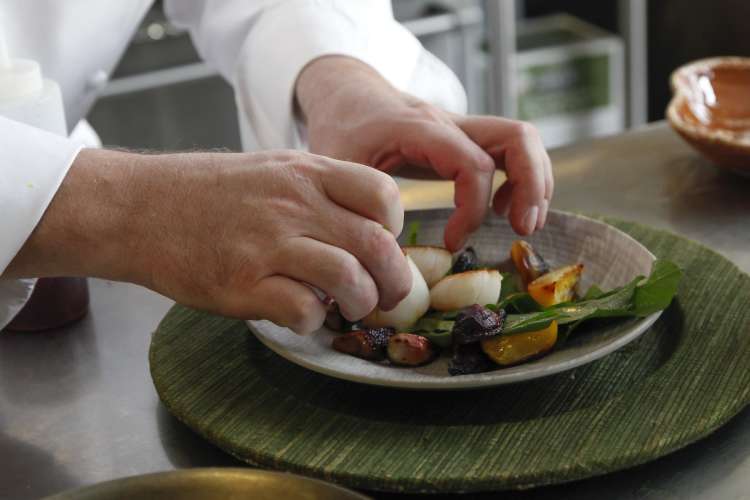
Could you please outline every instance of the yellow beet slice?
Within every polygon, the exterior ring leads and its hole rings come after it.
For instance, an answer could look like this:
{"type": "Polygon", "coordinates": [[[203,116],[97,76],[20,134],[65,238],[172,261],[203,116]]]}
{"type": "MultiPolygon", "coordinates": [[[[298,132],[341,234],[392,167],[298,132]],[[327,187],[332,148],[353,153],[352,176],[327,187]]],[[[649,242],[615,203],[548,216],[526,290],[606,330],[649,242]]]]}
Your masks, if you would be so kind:
{"type": "Polygon", "coordinates": [[[549,307],[553,305],[572,300],[575,294],[575,288],[579,280],[583,270],[583,264],[577,264],[560,268],[543,275],[528,284],[527,290],[533,299],[543,307],[549,307]]]}
{"type": "Polygon", "coordinates": [[[514,365],[549,351],[556,344],[558,329],[557,321],[553,321],[547,328],[541,330],[489,338],[481,341],[481,347],[490,359],[501,366],[507,366],[514,365]]]}

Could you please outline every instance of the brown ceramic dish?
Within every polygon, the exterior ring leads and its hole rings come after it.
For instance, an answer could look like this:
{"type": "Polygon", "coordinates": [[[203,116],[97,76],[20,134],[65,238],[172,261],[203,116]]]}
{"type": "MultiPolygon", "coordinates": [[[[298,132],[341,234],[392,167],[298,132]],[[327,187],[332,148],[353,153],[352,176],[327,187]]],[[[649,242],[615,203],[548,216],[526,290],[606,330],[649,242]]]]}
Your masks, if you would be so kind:
{"type": "Polygon", "coordinates": [[[718,57],[699,60],[681,67],[672,73],[671,84],[674,95],[667,109],[667,117],[672,127],[696,149],[717,165],[750,177],[750,58],[732,57],[718,57]]]}

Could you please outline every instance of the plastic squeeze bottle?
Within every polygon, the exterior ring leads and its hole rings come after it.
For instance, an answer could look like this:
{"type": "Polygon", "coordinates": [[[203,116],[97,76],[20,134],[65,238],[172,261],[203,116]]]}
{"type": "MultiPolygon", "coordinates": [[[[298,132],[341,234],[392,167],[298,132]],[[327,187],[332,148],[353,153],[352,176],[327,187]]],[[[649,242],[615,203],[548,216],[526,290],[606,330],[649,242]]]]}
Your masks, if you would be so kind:
{"type": "MultiPolygon", "coordinates": [[[[57,134],[67,136],[66,124],[61,92],[57,83],[52,80],[43,78],[41,68],[38,62],[26,59],[14,59],[10,57],[2,28],[2,18],[0,14],[0,115],[57,134]]],[[[56,277],[39,279],[28,302],[6,329],[16,331],[40,331],[59,327],[77,320],[86,315],[89,303],[88,286],[85,278],[56,277]]]]}

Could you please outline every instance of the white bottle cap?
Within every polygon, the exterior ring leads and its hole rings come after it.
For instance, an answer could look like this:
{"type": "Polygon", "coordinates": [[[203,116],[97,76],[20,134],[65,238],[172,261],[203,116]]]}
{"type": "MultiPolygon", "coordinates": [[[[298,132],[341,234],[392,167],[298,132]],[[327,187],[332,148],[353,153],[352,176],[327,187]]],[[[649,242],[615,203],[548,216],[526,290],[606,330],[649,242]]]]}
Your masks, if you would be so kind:
{"type": "Polygon", "coordinates": [[[43,80],[41,70],[39,64],[33,60],[15,59],[11,59],[8,52],[6,43],[2,28],[2,14],[0,11],[0,100],[9,100],[41,92],[43,87],[43,80]]]}

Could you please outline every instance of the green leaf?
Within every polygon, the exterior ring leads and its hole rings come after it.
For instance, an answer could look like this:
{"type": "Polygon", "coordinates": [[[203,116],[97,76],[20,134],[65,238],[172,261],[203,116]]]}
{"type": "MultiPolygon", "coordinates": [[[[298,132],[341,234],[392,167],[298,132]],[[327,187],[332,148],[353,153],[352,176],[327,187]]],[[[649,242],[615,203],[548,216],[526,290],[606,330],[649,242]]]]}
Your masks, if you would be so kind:
{"type": "Polygon", "coordinates": [[[637,277],[628,284],[605,293],[597,293],[596,288],[593,293],[586,295],[597,297],[577,302],[557,305],[538,313],[520,314],[510,314],[506,318],[503,334],[512,334],[544,328],[554,319],[560,325],[569,325],[568,334],[583,321],[598,318],[629,317],[636,316],[641,317],[666,308],[671,302],[676,293],[681,275],[680,269],[670,261],[656,260],[649,278],[637,277]]]}
{"type": "Polygon", "coordinates": [[[410,223],[408,227],[408,231],[407,242],[408,245],[417,245],[418,239],[418,235],[421,225],[420,221],[415,221],[410,223]]]}
{"type": "Polygon", "coordinates": [[[454,321],[443,318],[444,313],[434,313],[423,317],[411,328],[411,332],[423,336],[427,338],[440,347],[449,347],[452,343],[452,332],[454,321]]]}
{"type": "Polygon", "coordinates": [[[586,293],[582,298],[582,300],[586,300],[595,299],[600,297],[604,295],[604,291],[599,288],[596,284],[595,284],[590,287],[586,293]]]}
{"type": "Polygon", "coordinates": [[[527,293],[516,292],[507,296],[496,305],[497,309],[504,309],[508,312],[514,311],[517,313],[526,313],[537,312],[541,310],[541,308],[537,302],[527,293]]]}
{"type": "Polygon", "coordinates": [[[502,279],[502,283],[500,297],[501,301],[509,296],[513,294],[522,292],[521,288],[518,286],[517,275],[513,273],[507,272],[501,273],[502,279]]]}
{"type": "Polygon", "coordinates": [[[553,310],[540,311],[542,312],[523,314],[510,314],[506,316],[501,335],[507,335],[539,330],[543,329],[549,326],[551,322],[559,317],[559,313],[553,310]]]}
{"type": "Polygon", "coordinates": [[[633,313],[637,316],[647,316],[653,313],[664,309],[668,307],[677,291],[682,272],[678,266],[670,261],[662,260],[656,260],[653,265],[651,275],[646,281],[639,284],[636,290],[633,302],[633,313]]]}

